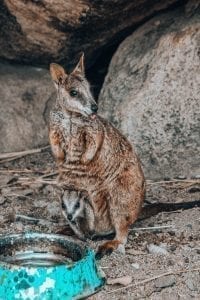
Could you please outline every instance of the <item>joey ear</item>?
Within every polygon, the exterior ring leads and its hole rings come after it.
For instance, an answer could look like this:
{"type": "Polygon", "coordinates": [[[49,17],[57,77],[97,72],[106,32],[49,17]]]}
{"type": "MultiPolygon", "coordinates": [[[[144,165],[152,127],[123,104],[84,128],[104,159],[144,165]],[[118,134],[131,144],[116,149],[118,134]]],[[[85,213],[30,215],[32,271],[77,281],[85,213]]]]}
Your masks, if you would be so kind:
{"type": "Polygon", "coordinates": [[[83,52],[78,63],[74,69],[72,73],[73,73],[77,72],[82,74],[83,76],[85,74],[84,61],[84,54],[83,52]]]}
{"type": "Polygon", "coordinates": [[[53,80],[56,84],[62,83],[63,79],[64,77],[65,79],[66,75],[65,71],[63,67],[55,63],[51,63],[50,66],[50,73],[53,80]]]}

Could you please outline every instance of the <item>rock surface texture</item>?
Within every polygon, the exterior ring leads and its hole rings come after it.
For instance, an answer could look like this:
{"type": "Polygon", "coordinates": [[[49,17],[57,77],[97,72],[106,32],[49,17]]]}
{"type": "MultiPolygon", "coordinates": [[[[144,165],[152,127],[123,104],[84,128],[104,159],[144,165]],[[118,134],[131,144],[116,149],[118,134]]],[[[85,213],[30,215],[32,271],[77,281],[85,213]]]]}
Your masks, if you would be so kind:
{"type": "Polygon", "coordinates": [[[0,104],[1,108],[0,113],[0,152],[9,152],[30,149],[39,146],[48,144],[48,114],[52,101],[55,101],[55,90],[48,73],[48,71],[37,68],[27,67],[13,66],[2,64],[0,66],[0,104]]]}
{"type": "Polygon", "coordinates": [[[135,145],[143,163],[146,176],[151,179],[172,178],[182,175],[189,176],[200,174],[200,74],[200,15],[198,10],[193,14],[178,10],[173,13],[163,14],[149,21],[137,30],[122,43],[116,52],[111,62],[99,99],[101,114],[112,121],[130,140],[135,145]]]}
{"type": "Polygon", "coordinates": [[[92,62],[96,55],[96,51],[100,51],[101,47],[120,39],[124,37],[124,31],[128,28],[133,27],[148,17],[159,11],[179,1],[175,0],[158,1],[160,0],[118,0],[59,0],[55,1],[49,0],[33,0],[29,1],[21,0],[4,0],[1,4],[0,19],[0,57],[6,59],[13,60],[19,62],[46,65],[53,60],[66,63],[68,68],[77,58],[81,51],[85,51],[88,62],[92,62]]]}

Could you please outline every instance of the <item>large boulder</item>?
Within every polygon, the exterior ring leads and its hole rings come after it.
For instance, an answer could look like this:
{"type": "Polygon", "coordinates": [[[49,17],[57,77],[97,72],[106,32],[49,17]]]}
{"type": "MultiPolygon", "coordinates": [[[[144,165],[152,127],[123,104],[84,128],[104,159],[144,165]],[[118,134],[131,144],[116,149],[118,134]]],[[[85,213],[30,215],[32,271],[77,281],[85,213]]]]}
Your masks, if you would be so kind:
{"type": "Polygon", "coordinates": [[[54,60],[55,61],[65,63],[67,67],[72,65],[81,51],[85,51],[88,62],[92,62],[100,48],[121,39],[126,33],[126,29],[128,30],[156,12],[166,8],[179,1],[177,0],[166,0],[164,1],[154,0],[59,0],[3,0],[1,4],[0,15],[0,57],[6,59],[27,63],[45,65],[54,60]]]}
{"type": "Polygon", "coordinates": [[[99,99],[99,104],[103,115],[114,123],[130,140],[134,144],[143,163],[146,176],[153,179],[170,178],[180,176],[190,176],[200,174],[200,51],[200,11],[184,13],[181,9],[171,13],[161,14],[149,21],[137,30],[120,45],[111,62],[99,99]]]}
{"type": "Polygon", "coordinates": [[[55,90],[47,70],[44,70],[39,68],[15,66],[0,64],[0,107],[1,105],[0,114],[0,152],[8,152],[24,150],[47,144],[48,142],[48,113],[53,101],[55,101],[55,90]]]}

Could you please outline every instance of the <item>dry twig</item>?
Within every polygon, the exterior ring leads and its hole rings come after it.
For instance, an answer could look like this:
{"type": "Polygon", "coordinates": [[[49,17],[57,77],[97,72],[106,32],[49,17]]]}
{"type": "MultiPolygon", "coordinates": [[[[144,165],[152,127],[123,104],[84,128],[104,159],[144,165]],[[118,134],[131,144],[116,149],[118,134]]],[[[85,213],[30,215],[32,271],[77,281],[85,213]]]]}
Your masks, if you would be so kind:
{"type": "Polygon", "coordinates": [[[137,231],[152,230],[157,230],[171,228],[175,226],[172,225],[164,225],[160,226],[148,227],[143,227],[133,228],[128,231],[137,231]]]}
{"type": "MultiPolygon", "coordinates": [[[[15,220],[18,221],[25,221],[35,224],[41,223],[46,224],[52,224],[59,225],[57,224],[59,223],[53,220],[44,219],[32,217],[20,214],[16,214],[15,216],[15,220]]],[[[63,226],[63,224],[59,224],[61,226],[63,226]]]]}
{"type": "Polygon", "coordinates": [[[4,169],[0,169],[0,173],[3,174],[10,174],[11,172],[11,174],[15,173],[13,174],[18,173],[36,173],[40,171],[31,170],[23,169],[25,170],[15,169],[10,169],[6,170],[4,169]]]}
{"type": "Polygon", "coordinates": [[[198,179],[172,179],[173,180],[159,181],[154,181],[154,182],[150,180],[147,180],[147,185],[160,185],[164,184],[165,186],[165,184],[176,183],[177,185],[177,183],[181,184],[180,183],[184,184],[187,183],[192,184],[199,183],[200,185],[200,180],[198,179]]]}
{"type": "Polygon", "coordinates": [[[39,177],[41,179],[54,176],[60,174],[57,172],[53,172],[51,173],[45,174],[39,177]]]}
{"type": "Polygon", "coordinates": [[[45,150],[49,148],[51,146],[46,146],[44,147],[43,147],[35,149],[31,149],[23,151],[18,152],[2,153],[0,155],[0,163],[2,163],[17,159],[18,158],[20,158],[27,155],[38,153],[40,153],[45,150]]]}
{"type": "Polygon", "coordinates": [[[166,276],[170,275],[174,275],[189,272],[195,272],[200,271],[200,266],[199,268],[189,269],[180,270],[174,271],[173,270],[157,275],[150,278],[148,278],[144,280],[135,282],[131,284],[124,287],[118,288],[119,289],[114,289],[108,292],[108,294],[114,293],[128,288],[136,286],[145,284],[150,282],[156,279],[166,276]]]}
{"type": "Polygon", "coordinates": [[[27,178],[26,179],[24,178],[20,178],[18,181],[19,184],[23,186],[29,186],[31,184],[39,183],[43,184],[52,185],[58,186],[58,184],[56,180],[45,180],[38,178],[29,178],[31,179],[27,178]]]}

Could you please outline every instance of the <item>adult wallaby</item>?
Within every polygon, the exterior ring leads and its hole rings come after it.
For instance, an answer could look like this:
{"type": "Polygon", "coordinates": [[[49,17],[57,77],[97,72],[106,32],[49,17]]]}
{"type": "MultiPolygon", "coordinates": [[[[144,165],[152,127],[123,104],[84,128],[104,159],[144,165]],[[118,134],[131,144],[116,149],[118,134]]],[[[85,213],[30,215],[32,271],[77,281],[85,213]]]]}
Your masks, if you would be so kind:
{"type": "Polygon", "coordinates": [[[89,84],[85,76],[84,67],[84,58],[82,54],[79,62],[73,71],[68,75],[61,66],[54,63],[50,65],[50,72],[57,90],[57,98],[55,107],[50,116],[49,136],[53,154],[58,162],[59,170],[59,181],[63,186],[73,188],[79,190],[86,190],[93,208],[95,217],[99,219],[105,215],[109,218],[116,235],[114,240],[108,241],[100,246],[97,253],[99,257],[116,249],[124,251],[124,246],[127,240],[128,230],[129,226],[134,223],[138,216],[143,202],[145,190],[145,182],[140,162],[133,148],[127,139],[115,128],[106,120],[96,114],[98,107],[91,93],[89,84]]]}

